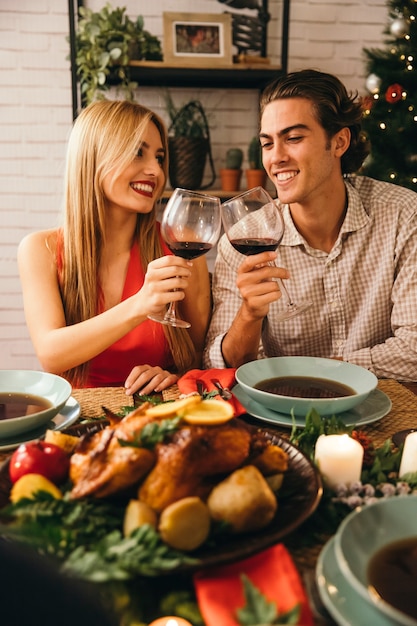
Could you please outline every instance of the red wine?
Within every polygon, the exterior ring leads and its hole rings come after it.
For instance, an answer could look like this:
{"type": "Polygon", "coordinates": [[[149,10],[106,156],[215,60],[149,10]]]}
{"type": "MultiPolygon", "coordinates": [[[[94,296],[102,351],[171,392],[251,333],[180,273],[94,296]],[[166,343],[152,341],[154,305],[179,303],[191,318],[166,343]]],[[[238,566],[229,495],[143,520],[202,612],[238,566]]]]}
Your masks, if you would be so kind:
{"type": "Polygon", "coordinates": [[[270,238],[244,238],[240,239],[234,239],[230,240],[231,245],[240,253],[248,256],[257,254],[262,252],[275,250],[279,244],[279,240],[270,238]]]}
{"type": "Polygon", "coordinates": [[[172,253],[178,256],[184,258],[188,260],[194,259],[206,253],[212,249],[212,245],[207,243],[201,242],[176,242],[171,244],[167,244],[172,253]]]}

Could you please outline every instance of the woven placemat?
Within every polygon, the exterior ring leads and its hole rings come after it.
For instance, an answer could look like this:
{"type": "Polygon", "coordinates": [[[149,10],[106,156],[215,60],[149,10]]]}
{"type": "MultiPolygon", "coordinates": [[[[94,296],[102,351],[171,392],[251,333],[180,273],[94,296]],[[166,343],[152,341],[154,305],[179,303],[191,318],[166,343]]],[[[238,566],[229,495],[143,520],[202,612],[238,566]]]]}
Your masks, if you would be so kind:
{"type": "Polygon", "coordinates": [[[178,399],[180,395],[180,391],[177,385],[172,385],[172,386],[162,392],[162,394],[164,401],[174,400],[178,399]]]}
{"type": "Polygon", "coordinates": [[[417,396],[398,382],[394,380],[387,380],[379,380],[378,388],[386,394],[390,399],[392,403],[392,409],[386,416],[379,420],[363,427],[363,429],[373,440],[376,445],[380,446],[397,431],[410,428],[417,427],[417,396]]]}
{"type": "Polygon", "coordinates": [[[134,406],[133,397],[126,395],[124,387],[114,388],[116,387],[109,387],[107,388],[97,388],[79,389],[73,390],[72,396],[80,403],[81,411],[80,419],[96,418],[103,415],[102,405],[114,412],[120,411],[122,406],[134,406]]]}

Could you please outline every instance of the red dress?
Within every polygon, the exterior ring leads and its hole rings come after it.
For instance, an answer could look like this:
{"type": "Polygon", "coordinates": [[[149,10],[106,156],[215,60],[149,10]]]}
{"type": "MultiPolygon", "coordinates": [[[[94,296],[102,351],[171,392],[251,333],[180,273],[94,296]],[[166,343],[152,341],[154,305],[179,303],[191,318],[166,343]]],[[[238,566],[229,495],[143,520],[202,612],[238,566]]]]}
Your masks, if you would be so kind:
{"type": "MultiPolygon", "coordinates": [[[[89,387],[124,386],[125,381],[134,366],[146,364],[153,366],[158,366],[172,371],[174,363],[164,332],[163,325],[150,320],[146,320],[119,340],[94,358],[90,362],[88,379],[84,386],[89,387]]],[[[144,280],[144,273],[140,259],[138,245],[133,245],[130,255],[130,259],[122,295],[122,301],[133,295],[142,287],[144,280]]],[[[163,243],[163,254],[171,254],[168,248],[163,243]]]]}

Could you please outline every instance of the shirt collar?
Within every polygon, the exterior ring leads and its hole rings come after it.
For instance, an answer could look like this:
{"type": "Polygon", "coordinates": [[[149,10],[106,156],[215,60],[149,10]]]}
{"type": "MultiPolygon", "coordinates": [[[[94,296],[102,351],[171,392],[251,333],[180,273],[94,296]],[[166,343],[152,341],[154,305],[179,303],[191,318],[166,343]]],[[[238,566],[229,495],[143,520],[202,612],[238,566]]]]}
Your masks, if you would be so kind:
{"type": "MultiPolygon", "coordinates": [[[[366,226],[370,223],[370,218],[363,205],[362,201],[358,192],[353,185],[351,181],[345,179],[344,183],[347,191],[348,205],[346,215],[340,231],[340,235],[357,231],[366,226]]],[[[280,205],[278,199],[278,205],[281,209],[285,225],[285,233],[280,245],[295,246],[301,245],[309,247],[307,243],[297,230],[293,221],[288,204],[280,205]]]]}

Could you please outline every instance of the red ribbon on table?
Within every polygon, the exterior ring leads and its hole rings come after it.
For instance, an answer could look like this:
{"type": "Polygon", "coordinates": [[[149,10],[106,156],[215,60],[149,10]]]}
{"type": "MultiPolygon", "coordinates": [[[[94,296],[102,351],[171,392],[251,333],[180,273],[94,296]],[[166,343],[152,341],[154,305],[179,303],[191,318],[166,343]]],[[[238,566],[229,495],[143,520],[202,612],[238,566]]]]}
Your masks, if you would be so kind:
{"type": "MultiPolygon", "coordinates": [[[[236,368],[227,368],[219,369],[214,368],[204,370],[196,369],[190,370],[179,379],[177,384],[181,394],[186,395],[197,392],[197,380],[202,381],[207,392],[218,390],[212,381],[217,379],[224,388],[232,389],[236,382],[235,376],[236,368]]],[[[246,409],[241,404],[235,396],[229,401],[233,405],[235,416],[246,413],[246,409]]],[[[221,399],[219,394],[219,399],[221,399]]]]}
{"type": "Polygon", "coordinates": [[[283,544],[278,544],[252,557],[232,564],[197,572],[194,576],[194,583],[198,604],[206,626],[239,626],[236,616],[236,609],[244,607],[246,603],[243,590],[241,575],[245,574],[251,582],[265,597],[268,602],[275,602],[277,607],[277,613],[281,614],[293,609],[295,605],[300,604],[300,615],[297,624],[304,626],[313,626],[313,619],[307,597],[297,570],[291,557],[283,544]]]}

